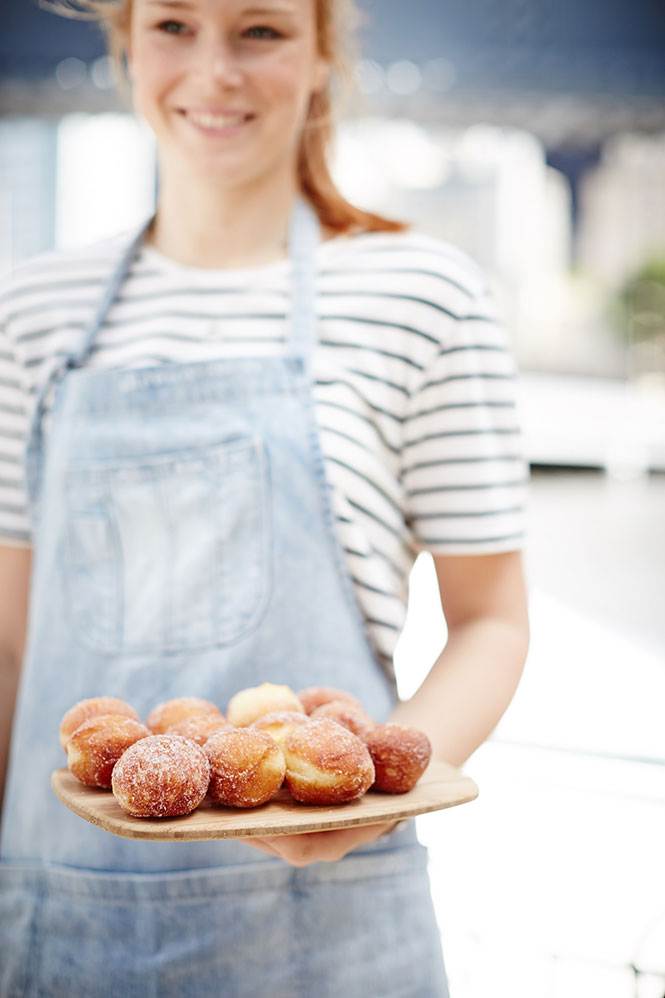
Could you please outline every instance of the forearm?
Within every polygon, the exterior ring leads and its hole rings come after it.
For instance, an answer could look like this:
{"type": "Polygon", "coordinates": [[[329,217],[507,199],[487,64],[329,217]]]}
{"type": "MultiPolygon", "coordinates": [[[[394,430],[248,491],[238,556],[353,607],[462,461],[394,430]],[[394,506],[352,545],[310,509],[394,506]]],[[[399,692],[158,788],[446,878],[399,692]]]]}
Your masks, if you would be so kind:
{"type": "Polygon", "coordinates": [[[391,720],[419,728],[427,734],[432,744],[433,757],[460,766],[491,734],[510,703],[521,677],[528,647],[528,625],[499,618],[483,617],[458,626],[450,632],[446,646],[423,683],[411,699],[400,703],[395,710],[391,720]]]}
{"type": "Polygon", "coordinates": [[[14,711],[20,673],[20,668],[10,656],[0,653],[0,817],[2,812],[2,803],[4,792],[14,711]]]}

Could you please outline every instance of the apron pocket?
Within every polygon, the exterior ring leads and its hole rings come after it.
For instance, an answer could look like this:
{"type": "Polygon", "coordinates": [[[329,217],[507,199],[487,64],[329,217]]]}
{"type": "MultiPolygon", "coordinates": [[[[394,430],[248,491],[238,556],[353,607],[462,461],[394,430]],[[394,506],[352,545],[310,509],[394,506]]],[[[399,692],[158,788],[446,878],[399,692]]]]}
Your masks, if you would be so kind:
{"type": "Polygon", "coordinates": [[[275,860],[240,866],[159,874],[117,874],[76,870],[58,866],[9,871],[17,883],[13,894],[11,882],[0,909],[6,926],[16,922],[7,941],[18,948],[0,950],[2,973],[11,986],[0,992],[10,998],[71,998],[76,994],[102,998],[286,998],[370,998],[448,998],[438,931],[430,898],[425,849],[418,845],[351,855],[339,863],[295,869],[275,860]]]}
{"type": "Polygon", "coordinates": [[[259,439],[237,439],[211,448],[71,466],[66,473],[66,527],[65,568],[68,604],[77,636],[86,646],[104,654],[180,652],[234,642],[256,625],[267,605],[271,583],[269,557],[270,544],[269,489],[265,451],[259,439]]]}

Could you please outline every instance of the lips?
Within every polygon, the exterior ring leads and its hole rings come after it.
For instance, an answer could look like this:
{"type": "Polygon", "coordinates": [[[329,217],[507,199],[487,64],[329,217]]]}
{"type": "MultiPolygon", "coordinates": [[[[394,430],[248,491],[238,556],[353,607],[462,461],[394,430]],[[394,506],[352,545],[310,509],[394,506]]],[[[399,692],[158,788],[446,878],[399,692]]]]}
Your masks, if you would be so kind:
{"type": "Polygon", "coordinates": [[[206,130],[223,131],[234,130],[248,122],[254,116],[246,112],[229,110],[219,111],[204,109],[186,109],[181,112],[191,123],[206,130]]]}

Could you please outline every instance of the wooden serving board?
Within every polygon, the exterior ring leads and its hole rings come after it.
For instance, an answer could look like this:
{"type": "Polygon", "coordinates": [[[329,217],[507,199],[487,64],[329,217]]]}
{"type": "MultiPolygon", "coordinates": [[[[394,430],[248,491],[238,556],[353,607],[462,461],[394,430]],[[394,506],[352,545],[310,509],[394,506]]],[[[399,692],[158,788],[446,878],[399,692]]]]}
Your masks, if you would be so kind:
{"type": "Polygon", "coordinates": [[[195,812],[182,817],[149,819],[132,817],[121,808],[111,791],[87,787],[77,781],[65,767],[52,772],[51,784],[55,793],[66,806],[89,822],[118,836],[146,840],[188,841],[257,836],[269,836],[330,830],[399,820],[469,802],[478,796],[478,786],[459,770],[445,763],[432,761],[415,787],[406,794],[394,795],[370,791],[360,800],[347,804],[332,806],[307,805],[294,801],[283,787],[271,801],[257,808],[241,809],[216,806],[207,797],[195,812]]]}

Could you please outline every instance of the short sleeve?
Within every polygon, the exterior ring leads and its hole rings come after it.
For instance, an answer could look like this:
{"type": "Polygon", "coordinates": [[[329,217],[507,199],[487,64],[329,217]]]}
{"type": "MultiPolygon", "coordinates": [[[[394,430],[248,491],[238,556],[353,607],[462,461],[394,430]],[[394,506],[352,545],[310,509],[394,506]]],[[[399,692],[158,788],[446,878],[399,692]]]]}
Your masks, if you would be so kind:
{"type": "Polygon", "coordinates": [[[405,491],[406,516],[416,548],[436,554],[485,554],[520,549],[524,542],[528,472],[523,450],[517,400],[517,372],[507,335],[497,317],[494,303],[487,290],[475,294],[463,317],[447,325],[439,347],[410,396],[404,428],[402,455],[402,480],[405,491]]]}
{"type": "Polygon", "coordinates": [[[11,546],[30,547],[31,535],[27,504],[24,474],[24,453],[28,427],[28,394],[25,387],[21,365],[17,359],[13,343],[7,332],[4,321],[0,319],[0,543],[11,546]]]}

